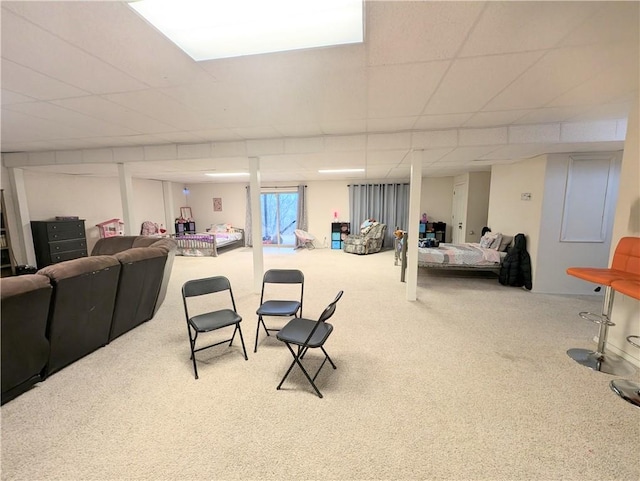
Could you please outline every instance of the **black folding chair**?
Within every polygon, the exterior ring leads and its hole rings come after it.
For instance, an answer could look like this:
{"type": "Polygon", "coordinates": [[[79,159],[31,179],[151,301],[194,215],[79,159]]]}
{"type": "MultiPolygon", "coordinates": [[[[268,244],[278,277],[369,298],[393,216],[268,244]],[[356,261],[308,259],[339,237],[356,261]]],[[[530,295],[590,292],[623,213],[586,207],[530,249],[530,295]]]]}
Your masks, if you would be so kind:
{"type": "Polygon", "coordinates": [[[268,337],[270,332],[275,332],[280,330],[276,328],[267,328],[264,321],[263,316],[286,317],[301,317],[302,313],[302,308],[304,288],[304,275],[300,270],[288,269],[272,269],[265,272],[263,278],[260,305],[256,312],[258,316],[254,352],[257,352],[258,339],[261,324],[268,337]],[[299,300],[264,300],[268,297],[273,297],[277,289],[281,296],[283,290],[272,287],[265,288],[269,284],[300,284],[300,296],[299,300]]]}
{"type": "Polygon", "coordinates": [[[294,359],[277,388],[279,390],[295,365],[298,365],[312,386],[319,397],[323,397],[314,382],[327,360],[335,370],[336,367],[324,348],[324,344],[332,332],[333,326],[325,321],[333,316],[337,303],[343,295],[342,289],[336,297],[324,310],[317,321],[301,318],[295,318],[289,321],[276,335],[277,339],[285,343],[292,355],[294,359]],[[314,349],[319,347],[324,354],[325,358],[313,377],[310,376],[302,364],[301,360],[309,349],[314,349]],[[292,345],[298,346],[294,351],[292,345]]]}
{"type": "Polygon", "coordinates": [[[239,333],[245,360],[248,360],[240,325],[242,318],[236,311],[236,306],[229,280],[223,276],[212,277],[188,281],[182,286],[182,295],[188,331],[195,378],[198,379],[198,375],[195,356],[196,352],[228,342],[232,345],[236,332],[239,333]],[[187,302],[187,298],[205,295],[211,295],[228,290],[230,296],[233,309],[222,309],[206,312],[190,317],[187,302]],[[199,334],[209,332],[234,325],[235,327],[232,337],[228,339],[195,349],[196,341],[199,334]]]}

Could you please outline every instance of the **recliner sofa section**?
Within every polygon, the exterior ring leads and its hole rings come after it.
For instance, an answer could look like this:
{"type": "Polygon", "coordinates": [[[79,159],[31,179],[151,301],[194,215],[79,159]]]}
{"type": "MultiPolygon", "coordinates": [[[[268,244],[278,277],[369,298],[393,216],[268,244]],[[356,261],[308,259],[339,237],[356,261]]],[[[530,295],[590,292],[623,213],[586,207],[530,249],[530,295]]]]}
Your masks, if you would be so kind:
{"type": "Polygon", "coordinates": [[[45,367],[49,358],[50,344],[46,334],[48,315],[53,289],[47,277],[35,273],[21,276],[2,278],[0,293],[1,327],[1,403],[3,404],[15,398],[43,379],[45,367]]]}
{"type": "Polygon", "coordinates": [[[52,374],[103,346],[108,343],[121,267],[120,262],[113,256],[90,256],[50,265],[37,272],[49,278],[54,288],[49,315],[47,334],[51,347],[49,359],[46,370],[46,375],[52,374]]]}
{"type": "Polygon", "coordinates": [[[2,404],[29,390],[32,385],[107,344],[112,340],[153,317],[164,300],[176,251],[176,243],[173,239],[138,236],[118,237],[100,239],[90,256],[57,263],[41,269],[35,274],[2,278],[0,291],[2,295],[2,404]]]}

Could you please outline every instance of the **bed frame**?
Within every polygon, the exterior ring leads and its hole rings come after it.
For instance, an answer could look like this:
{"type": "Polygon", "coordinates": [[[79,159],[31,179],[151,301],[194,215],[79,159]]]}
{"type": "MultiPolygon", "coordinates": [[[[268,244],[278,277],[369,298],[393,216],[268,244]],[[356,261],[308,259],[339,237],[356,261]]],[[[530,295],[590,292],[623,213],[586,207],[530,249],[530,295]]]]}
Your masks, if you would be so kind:
{"type": "Polygon", "coordinates": [[[177,243],[177,248],[176,255],[199,257],[212,256],[218,256],[219,250],[223,249],[239,247],[244,245],[244,229],[238,228],[232,228],[229,232],[242,234],[239,239],[228,241],[221,243],[217,240],[215,233],[181,234],[173,234],[172,237],[177,243]]]}

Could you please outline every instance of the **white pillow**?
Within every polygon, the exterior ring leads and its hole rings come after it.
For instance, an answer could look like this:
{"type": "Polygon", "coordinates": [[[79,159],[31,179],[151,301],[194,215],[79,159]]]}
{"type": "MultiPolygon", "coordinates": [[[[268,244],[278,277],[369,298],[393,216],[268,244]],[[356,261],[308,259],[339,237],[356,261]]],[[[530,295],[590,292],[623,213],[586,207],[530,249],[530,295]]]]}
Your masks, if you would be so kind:
{"type": "Polygon", "coordinates": [[[480,247],[489,249],[490,248],[496,249],[499,247],[501,240],[501,233],[494,233],[488,232],[480,239],[480,247]]]}

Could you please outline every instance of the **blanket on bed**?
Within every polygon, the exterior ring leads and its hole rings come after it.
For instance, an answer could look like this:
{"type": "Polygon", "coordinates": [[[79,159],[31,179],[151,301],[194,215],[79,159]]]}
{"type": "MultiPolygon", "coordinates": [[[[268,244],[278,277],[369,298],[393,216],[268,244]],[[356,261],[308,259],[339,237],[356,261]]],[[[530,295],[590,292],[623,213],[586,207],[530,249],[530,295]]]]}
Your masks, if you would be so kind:
{"type": "Polygon", "coordinates": [[[418,248],[418,259],[419,263],[439,264],[448,265],[487,265],[500,264],[501,260],[500,252],[494,249],[481,248],[478,243],[451,244],[441,243],[438,248],[418,248]]]}

